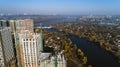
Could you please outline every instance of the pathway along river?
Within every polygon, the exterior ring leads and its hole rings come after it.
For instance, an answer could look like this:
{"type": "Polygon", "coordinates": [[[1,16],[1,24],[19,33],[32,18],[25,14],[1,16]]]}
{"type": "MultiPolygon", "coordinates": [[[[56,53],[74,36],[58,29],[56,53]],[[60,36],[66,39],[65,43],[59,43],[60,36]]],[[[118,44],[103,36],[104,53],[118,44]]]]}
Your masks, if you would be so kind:
{"type": "MultiPolygon", "coordinates": [[[[117,60],[114,55],[109,52],[106,51],[98,46],[97,45],[99,44],[92,43],[86,40],[73,35],[66,35],[67,38],[70,38],[73,43],[77,45],[78,49],[79,48],[84,52],[88,59],[88,64],[92,64],[93,67],[120,67],[120,65],[117,61],[117,60]]],[[[61,32],[55,29],[46,29],[53,32],[64,33],[62,32],[61,32]]]]}

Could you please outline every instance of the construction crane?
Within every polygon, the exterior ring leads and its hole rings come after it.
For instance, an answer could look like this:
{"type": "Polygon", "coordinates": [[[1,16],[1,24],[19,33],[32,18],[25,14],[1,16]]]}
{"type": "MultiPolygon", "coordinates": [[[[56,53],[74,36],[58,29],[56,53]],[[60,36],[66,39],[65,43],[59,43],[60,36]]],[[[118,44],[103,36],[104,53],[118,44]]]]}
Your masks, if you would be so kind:
{"type": "Polygon", "coordinates": [[[55,55],[55,67],[58,67],[58,52],[56,52],[55,55]]]}

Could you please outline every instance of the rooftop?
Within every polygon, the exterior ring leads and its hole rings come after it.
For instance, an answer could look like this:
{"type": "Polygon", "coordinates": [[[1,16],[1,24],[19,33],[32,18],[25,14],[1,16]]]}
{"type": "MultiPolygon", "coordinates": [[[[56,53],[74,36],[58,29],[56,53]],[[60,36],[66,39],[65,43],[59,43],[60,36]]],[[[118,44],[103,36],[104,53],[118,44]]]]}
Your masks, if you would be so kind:
{"type": "Polygon", "coordinates": [[[39,35],[38,33],[32,33],[28,30],[22,30],[19,34],[20,37],[26,39],[38,39],[39,35]]]}

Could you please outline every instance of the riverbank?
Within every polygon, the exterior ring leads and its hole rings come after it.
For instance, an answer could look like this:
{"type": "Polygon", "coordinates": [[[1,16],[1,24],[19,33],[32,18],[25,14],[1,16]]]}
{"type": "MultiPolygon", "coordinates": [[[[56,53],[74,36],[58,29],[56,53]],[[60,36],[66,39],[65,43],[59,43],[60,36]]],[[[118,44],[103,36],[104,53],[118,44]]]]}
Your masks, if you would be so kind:
{"type": "Polygon", "coordinates": [[[83,54],[80,59],[79,57],[78,59],[78,52],[77,51],[78,49],[75,44],[73,44],[71,40],[68,38],[67,39],[65,35],[61,33],[57,33],[52,31],[46,30],[43,31],[44,37],[43,36],[44,40],[44,46],[46,46],[54,48],[54,51],[59,51],[63,50],[63,55],[64,53],[67,61],[67,67],[74,67],[72,66],[78,67],[82,67],[84,66],[82,65],[87,65],[83,67],[87,67],[89,66],[85,63],[87,63],[87,60],[84,60],[85,54],[81,51],[83,54]]]}
{"type": "MultiPolygon", "coordinates": [[[[58,30],[68,35],[74,36],[87,40],[89,42],[97,44],[96,46],[97,46],[103,49],[113,55],[115,55],[115,57],[119,63],[120,65],[120,54],[119,53],[120,51],[117,52],[117,55],[116,52],[113,50],[112,50],[111,46],[106,47],[106,43],[102,43],[101,45],[101,41],[97,41],[89,39],[88,37],[84,37],[76,34],[77,33],[70,33],[63,30],[56,28],[52,28],[58,30]]],[[[120,48],[116,47],[116,51],[117,50],[120,50],[120,48]]]]}
{"type": "MultiPolygon", "coordinates": [[[[88,64],[92,64],[93,67],[115,67],[113,66],[119,67],[120,66],[117,61],[117,58],[112,54],[104,49],[101,48],[101,46],[100,48],[98,44],[94,43],[82,38],[82,39],[77,36],[71,35],[66,34],[68,35],[66,35],[68,39],[69,37],[73,43],[74,44],[76,44],[78,48],[79,48],[84,52],[88,59],[88,64]]],[[[64,33],[66,32],[61,32],[56,29],[50,29],[50,31],[61,33],[65,34],[64,33]]]]}
{"type": "Polygon", "coordinates": [[[120,50],[117,44],[119,40],[119,37],[118,36],[120,32],[118,28],[115,26],[108,25],[106,26],[104,25],[90,24],[79,22],[81,23],[77,22],[75,23],[66,23],[54,24],[52,27],[69,35],[73,35],[87,40],[90,42],[97,43],[97,45],[99,45],[102,49],[106,49],[105,50],[110,52],[115,55],[118,59],[119,62],[120,59],[120,54],[118,54],[120,51],[120,50]]]}
{"type": "MultiPolygon", "coordinates": [[[[59,25],[55,27],[60,27],[58,32],[58,30],[49,29],[52,30],[50,31],[61,33],[61,31],[65,31],[68,33],[66,34],[71,33],[77,34],[82,36],[82,37],[74,36],[73,35],[68,37],[73,43],[77,45],[77,47],[81,49],[85,54],[87,56],[88,62],[90,65],[91,63],[93,67],[120,67],[120,65],[118,63],[117,59],[114,55],[107,51],[107,53],[105,49],[100,49],[102,48],[98,46],[101,46],[95,43],[91,42],[90,42],[84,38],[81,38],[85,36],[87,36],[85,37],[89,36],[89,38],[93,38],[93,40],[96,38],[90,36],[93,36],[97,33],[95,32],[95,33],[91,31],[95,31],[94,30],[95,29],[91,30],[90,26],[83,28],[85,27],[81,25],[79,28],[79,25],[75,25],[70,23],[63,23],[65,24],[61,23],[63,24],[57,24],[59,25]],[[82,34],[83,33],[85,34],[82,34]],[[87,33],[89,34],[86,34],[87,33]]],[[[100,36],[102,35],[98,36],[97,35],[97,39],[98,41],[100,37],[101,39],[101,41],[102,43],[100,44],[105,43],[104,39],[103,41],[102,39],[106,38],[105,36],[104,38],[102,37],[100,36]]],[[[102,29],[98,31],[103,31],[105,30],[101,30],[105,28],[99,27],[102,29]]],[[[45,22],[44,25],[46,25],[45,22]]],[[[106,36],[106,33],[105,34],[106,36]]]]}

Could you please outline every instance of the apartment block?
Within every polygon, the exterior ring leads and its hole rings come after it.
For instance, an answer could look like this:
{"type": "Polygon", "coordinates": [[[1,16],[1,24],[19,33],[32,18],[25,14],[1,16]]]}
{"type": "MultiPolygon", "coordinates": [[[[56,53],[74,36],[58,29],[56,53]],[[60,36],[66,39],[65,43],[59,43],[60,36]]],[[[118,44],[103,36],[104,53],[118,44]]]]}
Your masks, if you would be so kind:
{"type": "Polygon", "coordinates": [[[9,20],[12,33],[13,31],[14,33],[14,28],[16,24],[16,32],[19,33],[22,31],[20,30],[29,30],[30,32],[34,32],[34,27],[33,20],[31,19],[21,19],[17,20],[9,20]]]}
{"type": "Polygon", "coordinates": [[[15,58],[14,51],[13,44],[12,40],[10,27],[3,27],[5,28],[1,28],[0,31],[0,59],[1,57],[0,61],[0,65],[2,65],[6,67],[7,67],[10,66],[8,67],[12,66],[12,62],[14,61],[15,63],[15,58]]]}
{"type": "Polygon", "coordinates": [[[38,67],[38,58],[40,54],[41,50],[39,49],[43,46],[40,46],[43,44],[40,44],[40,38],[41,38],[40,34],[36,33],[32,33],[28,30],[22,30],[21,33],[18,33],[19,37],[19,43],[20,51],[21,63],[22,67],[38,67]]]}

